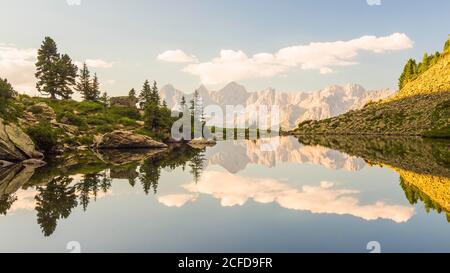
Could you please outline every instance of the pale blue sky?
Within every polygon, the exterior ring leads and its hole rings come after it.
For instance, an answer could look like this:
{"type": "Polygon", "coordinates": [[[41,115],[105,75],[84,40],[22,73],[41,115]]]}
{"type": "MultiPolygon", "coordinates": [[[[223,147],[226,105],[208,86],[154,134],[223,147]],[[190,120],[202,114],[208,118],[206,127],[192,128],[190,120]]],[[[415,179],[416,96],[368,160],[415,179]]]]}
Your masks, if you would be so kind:
{"type": "MultiPolygon", "coordinates": [[[[363,50],[349,60],[358,64],[346,66],[331,66],[333,73],[321,74],[318,69],[306,70],[299,66],[283,67],[282,72],[263,77],[254,76],[259,70],[236,80],[253,92],[271,86],[281,91],[316,90],[331,84],[359,83],[369,89],[395,88],[404,62],[410,57],[421,58],[424,52],[440,50],[450,31],[450,0],[383,0],[381,6],[369,6],[365,0],[316,0],[312,1],[288,0],[273,1],[269,0],[166,0],[156,1],[132,0],[128,1],[112,0],[81,0],[80,6],[69,6],[65,0],[0,0],[2,15],[0,19],[0,46],[4,50],[38,48],[44,36],[51,36],[56,40],[61,52],[68,53],[75,60],[104,60],[103,68],[98,67],[91,70],[98,72],[103,84],[103,89],[114,95],[123,94],[133,87],[140,89],[144,79],[156,80],[161,85],[169,83],[182,90],[191,91],[201,84],[200,76],[181,71],[188,63],[170,63],[157,60],[157,55],[165,51],[179,49],[190,55],[195,55],[199,63],[206,63],[217,57],[222,49],[240,50],[249,57],[259,53],[273,53],[290,46],[307,45],[313,42],[326,42],[347,41],[369,35],[384,37],[401,32],[414,42],[413,47],[399,50],[386,50],[383,54],[363,50]]],[[[14,68],[0,52],[0,77],[9,76],[11,81],[18,86],[30,85],[31,80],[25,74],[32,70],[20,69],[20,60],[14,60],[14,68]]],[[[221,88],[224,83],[210,84],[213,89],[221,88]]],[[[227,79],[236,76],[232,73],[227,79]]]]}

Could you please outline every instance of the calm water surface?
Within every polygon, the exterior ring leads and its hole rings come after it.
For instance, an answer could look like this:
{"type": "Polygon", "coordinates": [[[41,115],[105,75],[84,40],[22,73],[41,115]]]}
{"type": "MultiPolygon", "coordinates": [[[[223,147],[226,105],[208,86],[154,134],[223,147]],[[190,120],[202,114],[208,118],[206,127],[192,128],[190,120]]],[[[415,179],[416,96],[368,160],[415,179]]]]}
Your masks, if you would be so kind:
{"type": "Polygon", "coordinates": [[[223,141],[212,147],[173,146],[170,151],[112,152],[100,154],[85,152],[56,159],[41,169],[25,169],[19,166],[0,170],[0,252],[67,252],[67,242],[79,241],[83,252],[342,252],[369,252],[366,248],[368,241],[379,241],[384,252],[450,252],[450,158],[448,142],[411,139],[297,139],[292,136],[254,141],[223,141]]]}

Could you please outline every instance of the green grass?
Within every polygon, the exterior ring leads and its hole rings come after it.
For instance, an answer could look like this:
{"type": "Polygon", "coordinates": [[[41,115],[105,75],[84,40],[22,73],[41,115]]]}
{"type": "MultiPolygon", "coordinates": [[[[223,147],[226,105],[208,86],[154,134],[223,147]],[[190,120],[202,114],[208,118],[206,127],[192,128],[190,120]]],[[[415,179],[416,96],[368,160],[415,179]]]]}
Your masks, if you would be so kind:
{"type": "Polygon", "coordinates": [[[130,118],[126,117],[123,117],[119,119],[118,122],[119,123],[126,126],[137,126],[137,124],[136,120],[134,120],[130,118]]]}

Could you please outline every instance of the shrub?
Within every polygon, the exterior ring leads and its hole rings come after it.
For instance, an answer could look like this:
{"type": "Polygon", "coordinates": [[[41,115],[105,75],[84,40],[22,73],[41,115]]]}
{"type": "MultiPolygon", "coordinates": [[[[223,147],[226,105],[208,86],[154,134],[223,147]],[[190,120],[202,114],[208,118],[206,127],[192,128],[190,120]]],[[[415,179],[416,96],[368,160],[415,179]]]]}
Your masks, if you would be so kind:
{"type": "Polygon", "coordinates": [[[13,88],[9,82],[5,79],[0,78],[0,117],[1,117],[7,121],[15,121],[19,112],[15,104],[12,99],[13,97],[17,95],[16,91],[13,88]]]}
{"type": "Polygon", "coordinates": [[[60,121],[62,121],[65,123],[66,123],[80,127],[86,127],[86,121],[81,117],[71,112],[66,112],[60,117],[60,121]]]}
{"type": "Polygon", "coordinates": [[[127,117],[123,117],[118,120],[118,124],[119,123],[126,126],[135,126],[137,125],[136,121],[127,117]]]}
{"type": "Polygon", "coordinates": [[[103,134],[108,133],[114,131],[114,127],[110,125],[101,125],[96,128],[96,132],[99,133],[103,134]]]}
{"type": "Polygon", "coordinates": [[[89,145],[93,144],[94,140],[94,137],[91,135],[84,135],[79,138],[79,142],[84,145],[89,145]]]}
{"type": "Polygon", "coordinates": [[[0,98],[10,99],[11,98],[17,94],[10,83],[5,79],[0,78],[0,98]]]}
{"type": "Polygon", "coordinates": [[[145,128],[141,128],[134,131],[134,132],[138,134],[143,135],[150,137],[155,140],[159,141],[163,141],[167,140],[170,136],[168,133],[159,131],[152,131],[145,128]]]}
{"type": "Polygon", "coordinates": [[[83,101],[79,103],[77,108],[80,112],[81,113],[86,113],[99,112],[104,110],[106,108],[101,104],[96,102],[88,101],[83,101]]]}
{"type": "Polygon", "coordinates": [[[3,98],[0,97],[0,117],[4,119],[7,122],[16,122],[18,117],[21,117],[23,113],[24,109],[22,108],[20,104],[15,103],[14,100],[7,99],[3,98]]]}
{"type": "Polygon", "coordinates": [[[110,123],[110,120],[104,119],[103,117],[99,117],[95,116],[93,117],[87,117],[86,119],[86,123],[90,125],[96,125],[96,126],[108,124],[110,123]]]}
{"type": "Polygon", "coordinates": [[[43,109],[42,107],[38,107],[34,105],[30,107],[30,112],[32,112],[34,114],[41,114],[43,113],[43,109]]]}
{"type": "Polygon", "coordinates": [[[26,132],[32,139],[39,149],[40,149],[47,153],[51,152],[57,144],[58,140],[59,132],[51,127],[50,123],[43,121],[27,129],[26,132]]]}
{"type": "Polygon", "coordinates": [[[125,117],[135,120],[137,120],[141,119],[141,116],[138,110],[134,108],[127,107],[123,107],[113,106],[108,110],[108,114],[117,118],[118,119],[125,117]]]}

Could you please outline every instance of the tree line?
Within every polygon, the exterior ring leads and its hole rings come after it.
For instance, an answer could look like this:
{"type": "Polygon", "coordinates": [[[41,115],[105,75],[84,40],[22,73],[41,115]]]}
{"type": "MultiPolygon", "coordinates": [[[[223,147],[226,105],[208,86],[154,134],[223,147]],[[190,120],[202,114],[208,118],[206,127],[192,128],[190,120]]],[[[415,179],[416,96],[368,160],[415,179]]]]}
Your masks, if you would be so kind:
{"type": "Polygon", "coordinates": [[[35,75],[37,79],[36,88],[41,94],[50,96],[51,99],[57,99],[58,97],[64,99],[70,99],[74,93],[73,89],[79,92],[82,96],[84,100],[89,101],[102,102],[107,96],[106,92],[101,96],[99,80],[96,73],[95,73],[92,79],[90,72],[86,63],[84,63],[78,74],[78,68],[68,54],[59,54],[56,42],[51,37],[45,37],[38,51],[36,66],[36,71],[35,75]]]}
{"type": "Polygon", "coordinates": [[[401,90],[407,83],[416,79],[420,75],[426,71],[433,65],[437,63],[440,59],[446,52],[450,51],[450,39],[446,41],[444,46],[443,53],[437,52],[434,54],[428,55],[430,54],[425,53],[423,57],[421,62],[418,63],[415,59],[409,59],[404,67],[403,71],[399,79],[399,89],[401,90]]]}

